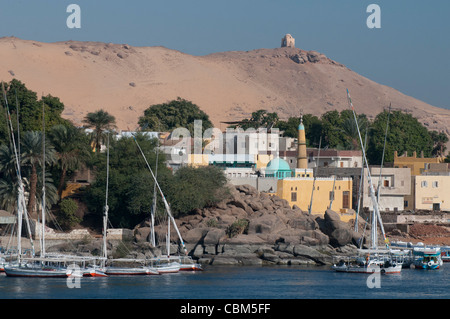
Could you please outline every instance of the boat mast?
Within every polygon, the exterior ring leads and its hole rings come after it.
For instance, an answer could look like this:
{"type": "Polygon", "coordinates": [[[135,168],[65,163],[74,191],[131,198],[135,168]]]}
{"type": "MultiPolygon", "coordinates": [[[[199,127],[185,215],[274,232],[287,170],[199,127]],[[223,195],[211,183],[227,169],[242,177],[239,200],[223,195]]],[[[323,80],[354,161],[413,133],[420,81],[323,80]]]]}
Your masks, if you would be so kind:
{"type": "Polygon", "coordinates": [[[348,89],[347,88],[347,93],[348,101],[351,107],[353,113],[357,128],[363,154],[364,159],[367,169],[368,178],[369,186],[369,191],[373,204],[374,211],[373,213],[374,215],[372,223],[372,239],[371,248],[376,249],[377,247],[377,232],[376,225],[377,218],[380,222],[380,225],[386,246],[388,246],[387,242],[388,242],[385,234],[383,225],[381,220],[381,216],[378,207],[378,203],[376,199],[374,190],[372,180],[368,163],[366,156],[365,150],[363,146],[361,134],[359,129],[359,125],[357,120],[355,111],[351,99],[348,89]]]}
{"type": "Polygon", "coordinates": [[[317,176],[318,169],[319,163],[320,154],[321,146],[321,142],[322,136],[320,136],[319,143],[318,155],[317,157],[315,170],[314,174],[312,191],[311,195],[310,204],[308,208],[308,212],[310,216],[312,212],[312,210],[313,196],[315,188],[315,184],[317,176]]]}
{"type": "Polygon", "coordinates": [[[135,142],[144,159],[147,166],[153,178],[162,198],[167,212],[169,217],[173,224],[179,238],[181,242],[184,252],[187,253],[187,250],[184,242],[177,226],[174,218],[171,212],[170,206],[167,201],[161,189],[159,184],[156,179],[154,174],[144,154],[134,135],[132,135],[135,142]]]}
{"type": "MultiPolygon", "coordinates": [[[[157,205],[157,200],[156,183],[154,183],[154,190],[152,207],[151,214],[151,243],[154,248],[156,245],[155,234],[154,227],[154,223],[157,205]]],[[[159,150],[158,152],[159,142],[159,135],[157,138],[156,154],[155,175],[155,179],[157,178],[158,166],[159,150]]]]}
{"type": "MultiPolygon", "coordinates": [[[[361,202],[362,188],[363,184],[364,172],[364,163],[363,161],[362,165],[360,177],[359,188],[358,195],[358,199],[357,210],[355,218],[355,223],[354,228],[355,232],[358,232],[358,218],[360,210],[361,202]]],[[[364,145],[364,149],[366,149],[367,145],[368,129],[368,127],[366,127],[366,132],[364,145]]]]}
{"type": "Polygon", "coordinates": [[[8,121],[11,138],[11,144],[12,144],[15,157],[16,171],[17,176],[18,180],[18,194],[17,217],[17,228],[18,226],[17,236],[18,244],[17,242],[18,258],[18,262],[20,263],[22,249],[21,247],[22,219],[24,214],[24,210],[26,210],[26,206],[24,200],[24,187],[22,182],[18,151],[17,150],[16,144],[14,136],[10,112],[7,98],[6,93],[4,88],[4,84],[2,81],[2,90],[5,102],[7,115],[7,121],[8,121]]]}
{"type": "Polygon", "coordinates": [[[103,256],[106,262],[107,256],[107,231],[108,211],[109,210],[108,203],[108,198],[109,178],[109,147],[110,149],[109,140],[109,135],[110,133],[108,131],[107,140],[107,172],[106,185],[105,204],[103,214],[103,256]]]}
{"type": "Polygon", "coordinates": [[[379,204],[379,201],[381,186],[382,170],[384,161],[386,144],[387,138],[388,129],[389,125],[389,121],[391,110],[391,103],[389,106],[389,109],[387,121],[385,133],[384,144],[383,150],[381,163],[379,177],[377,191],[377,201],[379,204]]]}
{"type": "Polygon", "coordinates": [[[42,174],[42,225],[42,234],[41,257],[45,257],[45,212],[46,206],[45,191],[45,109],[44,102],[42,102],[43,124],[43,153],[42,174]]]}

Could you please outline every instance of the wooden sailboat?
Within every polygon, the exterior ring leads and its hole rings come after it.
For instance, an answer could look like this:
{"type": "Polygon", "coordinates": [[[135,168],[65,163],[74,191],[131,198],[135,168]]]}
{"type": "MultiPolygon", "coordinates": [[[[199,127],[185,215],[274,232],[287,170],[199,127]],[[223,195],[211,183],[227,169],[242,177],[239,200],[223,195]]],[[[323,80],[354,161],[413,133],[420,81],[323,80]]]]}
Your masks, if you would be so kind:
{"type": "Polygon", "coordinates": [[[385,234],[378,205],[378,202],[376,198],[368,163],[365,152],[355,112],[348,90],[347,91],[348,100],[353,112],[354,117],[357,127],[363,155],[363,159],[367,169],[367,174],[369,185],[369,190],[373,205],[371,234],[370,237],[370,249],[358,249],[359,256],[352,258],[352,260],[346,260],[342,257],[338,263],[333,265],[332,269],[338,272],[367,273],[372,273],[378,269],[379,269],[381,273],[389,274],[394,273],[400,273],[402,268],[402,260],[398,260],[389,248],[388,241],[385,234]],[[378,249],[378,236],[377,232],[378,226],[378,222],[383,235],[386,249],[378,249]]]}
{"type": "MultiPolygon", "coordinates": [[[[163,201],[168,218],[168,230],[166,244],[167,256],[162,256],[151,259],[158,261],[157,268],[159,272],[164,273],[193,270],[203,270],[200,264],[194,262],[190,256],[187,256],[187,251],[185,246],[184,241],[179,231],[175,221],[171,212],[170,206],[167,201],[161,189],[156,177],[147,160],[139,144],[134,135],[133,138],[153,178],[155,185],[155,191],[157,187],[163,201]],[[170,227],[171,221],[177,234],[185,254],[184,256],[170,256],[170,227]]],[[[154,206],[156,203],[156,196],[154,196],[154,206]]]]}
{"type": "Polygon", "coordinates": [[[106,190],[105,203],[103,217],[103,257],[104,263],[102,271],[107,275],[158,275],[159,271],[154,267],[148,264],[145,260],[131,259],[108,259],[107,252],[107,239],[108,209],[109,211],[108,202],[109,164],[109,134],[108,134],[107,157],[107,175],[106,190]]]}
{"type": "MultiPolygon", "coordinates": [[[[69,276],[71,272],[67,268],[61,260],[45,259],[45,241],[44,232],[42,233],[41,252],[41,258],[35,258],[33,248],[33,256],[30,258],[22,258],[21,245],[21,237],[22,219],[24,215],[27,216],[24,198],[24,189],[22,181],[18,151],[15,143],[13,131],[10,119],[7,98],[3,85],[2,83],[2,88],[9,118],[12,140],[16,161],[16,170],[19,183],[18,198],[18,211],[17,224],[18,230],[17,232],[18,248],[17,262],[12,262],[4,267],[4,270],[7,276],[24,277],[65,277],[69,276]]],[[[44,158],[43,165],[43,173],[45,178],[45,143],[43,143],[43,154],[44,158]]],[[[45,197],[45,179],[43,181],[44,187],[44,199],[45,197]]],[[[43,205],[43,213],[45,209],[43,205]]],[[[45,137],[44,132],[42,137],[45,137]]]]}

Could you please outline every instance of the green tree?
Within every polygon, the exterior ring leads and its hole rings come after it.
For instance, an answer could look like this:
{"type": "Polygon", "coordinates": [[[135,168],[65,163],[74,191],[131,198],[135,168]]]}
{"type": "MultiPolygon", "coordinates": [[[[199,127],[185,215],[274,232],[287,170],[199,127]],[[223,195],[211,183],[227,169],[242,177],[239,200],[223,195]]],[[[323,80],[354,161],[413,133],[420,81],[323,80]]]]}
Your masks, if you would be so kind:
{"type": "MultiPolygon", "coordinates": [[[[417,119],[410,114],[404,113],[400,111],[392,111],[390,115],[389,126],[386,142],[385,158],[383,162],[393,162],[394,151],[398,151],[399,154],[416,151],[419,153],[423,151],[425,157],[430,157],[433,147],[433,142],[429,133],[426,127],[419,123],[417,119]]],[[[368,160],[370,164],[375,165],[380,164],[383,151],[388,111],[383,111],[377,115],[372,124],[371,128],[367,154],[368,160]]]]}
{"type": "Polygon", "coordinates": [[[2,208],[12,213],[17,208],[18,188],[17,172],[16,167],[15,161],[16,161],[13,150],[5,144],[0,144],[0,149],[0,204],[2,208]]]}
{"type": "MultiPolygon", "coordinates": [[[[318,117],[311,114],[303,114],[303,122],[305,129],[305,133],[308,146],[314,147],[318,147],[321,135],[322,135],[322,122],[318,117]]],[[[298,127],[300,123],[300,117],[291,117],[286,121],[281,120],[277,122],[276,126],[282,133],[283,131],[283,136],[287,137],[298,138],[298,127]]]]}
{"type": "Polygon", "coordinates": [[[431,131],[429,132],[430,136],[433,142],[433,146],[432,155],[435,156],[444,156],[444,153],[446,149],[447,149],[446,144],[449,140],[448,136],[443,132],[431,131]]]}
{"type": "Polygon", "coordinates": [[[60,169],[60,176],[57,190],[59,198],[61,197],[68,173],[77,170],[86,164],[91,154],[91,150],[89,146],[89,142],[86,136],[82,131],[83,130],[77,128],[72,125],[66,125],[60,124],[52,127],[48,135],[56,153],[57,165],[60,169]]]}
{"type": "Polygon", "coordinates": [[[357,117],[356,124],[354,117],[347,117],[342,120],[341,127],[340,129],[344,136],[343,135],[344,140],[342,141],[345,149],[357,150],[361,150],[361,144],[360,135],[363,142],[364,141],[366,132],[370,125],[368,120],[365,115],[361,115],[357,117]]]}
{"type": "Polygon", "coordinates": [[[207,129],[213,127],[208,115],[204,112],[196,105],[191,102],[179,97],[178,99],[167,103],[152,105],[144,111],[144,115],[140,117],[138,123],[141,129],[145,131],[171,131],[177,128],[187,128],[192,136],[194,136],[194,120],[202,120],[202,132],[207,129]]]}
{"type": "Polygon", "coordinates": [[[29,197],[27,205],[27,209],[32,218],[37,218],[36,212],[34,211],[36,200],[38,177],[38,167],[42,167],[45,159],[45,164],[52,165],[55,161],[55,155],[54,148],[46,142],[45,155],[43,153],[43,141],[41,132],[35,132],[25,132],[21,141],[21,156],[20,161],[23,166],[28,169],[27,171],[23,170],[22,172],[26,174],[29,178],[29,197]]]}
{"type": "Polygon", "coordinates": [[[250,119],[244,119],[238,126],[245,130],[249,129],[250,128],[258,129],[259,128],[263,128],[276,127],[279,120],[278,114],[276,112],[268,113],[265,109],[261,109],[254,112],[252,112],[252,115],[250,119]]]}
{"type": "Polygon", "coordinates": [[[340,128],[342,123],[339,111],[333,110],[335,111],[329,111],[325,113],[321,116],[322,126],[322,131],[323,135],[322,144],[323,146],[327,146],[331,148],[343,148],[345,139],[344,134],[340,128]]]}
{"type": "MultiPolygon", "coordinates": [[[[122,137],[118,140],[110,139],[109,192],[108,198],[109,214],[110,221],[114,227],[120,227],[131,228],[146,218],[150,216],[150,211],[153,195],[153,179],[147,167],[144,159],[137,147],[133,138],[122,137]]],[[[87,189],[83,200],[94,217],[100,224],[105,202],[106,180],[106,152],[98,155],[93,164],[96,169],[96,181],[87,189]]],[[[155,150],[157,143],[156,139],[150,138],[143,134],[137,134],[136,138],[152,170],[156,171],[156,154],[155,150]]],[[[172,172],[166,167],[164,154],[159,154],[158,159],[158,180],[161,185],[168,185],[164,180],[172,178],[172,172]]]]}
{"type": "Polygon", "coordinates": [[[98,154],[100,150],[101,144],[105,139],[105,131],[115,128],[115,117],[111,115],[107,112],[103,110],[99,110],[95,112],[91,112],[86,115],[83,121],[86,125],[87,128],[93,128],[92,140],[94,143],[94,148],[97,154],[98,154]]]}
{"type": "Polygon", "coordinates": [[[63,199],[60,204],[60,211],[58,215],[58,222],[63,229],[70,229],[75,225],[81,222],[82,219],[76,215],[78,209],[78,205],[73,199],[67,198],[68,199],[63,199]]]}
{"type": "Polygon", "coordinates": [[[227,189],[225,187],[227,180],[221,169],[214,166],[202,166],[197,168],[189,166],[184,166],[175,172],[173,179],[168,187],[167,195],[175,216],[179,216],[187,214],[197,209],[201,209],[216,204],[228,195],[227,189]]]}
{"type": "MultiPolygon", "coordinates": [[[[26,87],[24,83],[16,79],[14,79],[9,83],[2,82],[8,103],[8,105],[14,130],[17,131],[17,117],[19,117],[19,125],[21,131],[42,131],[42,109],[44,105],[46,116],[46,127],[49,128],[54,125],[61,124],[66,124],[69,122],[62,118],[61,115],[64,109],[64,104],[56,97],[51,96],[50,94],[39,99],[36,93],[26,87]]],[[[4,109],[7,105],[2,92],[1,104],[4,109]]],[[[5,141],[9,139],[7,136],[0,136],[1,140],[5,141]]],[[[2,135],[6,133],[0,125],[0,132],[2,135]]]]}

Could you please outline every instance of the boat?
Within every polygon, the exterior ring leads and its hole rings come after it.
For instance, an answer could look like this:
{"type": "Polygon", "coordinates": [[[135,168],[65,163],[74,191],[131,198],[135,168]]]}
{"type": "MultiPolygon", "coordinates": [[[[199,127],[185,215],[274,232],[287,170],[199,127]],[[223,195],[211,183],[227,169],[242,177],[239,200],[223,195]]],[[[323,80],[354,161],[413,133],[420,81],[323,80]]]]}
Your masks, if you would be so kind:
{"type": "MultiPolygon", "coordinates": [[[[157,268],[160,273],[165,273],[181,271],[186,271],[203,270],[200,264],[194,262],[191,257],[187,255],[187,251],[182,237],[171,212],[170,206],[165,197],[164,193],[163,193],[155,175],[148,162],[141,148],[134,135],[132,135],[135,142],[151,174],[155,184],[154,188],[153,203],[151,219],[151,234],[154,234],[153,224],[154,226],[154,214],[156,210],[156,191],[159,192],[163,201],[167,215],[167,224],[166,251],[166,255],[157,257],[151,260],[158,260],[157,268]],[[184,255],[178,256],[170,256],[170,225],[173,224],[181,244],[184,255]],[[162,261],[165,261],[165,265],[158,264],[162,261]]],[[[152,237],[152,245],[155,245],[154,241],[154,237],[152,237]]],[[[157,162],[156,167],[157,169],[157,162]]]]}
{"type": "MultiPolygon", "coordinates": [[[[39,258],[35,257],[34,248],[31,235],[25,202],[24,189],[21,172],[18,148],[16,145],[12,124],[10,119],[9,108],[7,99],[3,84],[2,89],[6,106],[9,121],[11,138],[11,143],[13,147],[15,158],[16,171],[18,182],[17,220],[17,243],[18,243],[16,260],[11,260],[8,264],[4,266],[4,270],[7,276],[12,277],[70,277],[71,271],[67,269],[65,261],[55,259],[45,258],[45,241],[44,232],[42,232],[41,245],[41,255],[39,258]],[[24,257],[21,246],[22,236],[22,220],[25,218],[27,228],[29,232],[31,245],[30,257],[24,257]]],[[[43,195],[42,210],[43,226],[45,222],[45,158],[43,159],[43,195]]],[[[44,103],[43,106],[43,122],[45,123],[44,103]]],[[[43,156],[45,157],[45,143],[43,143],[43,156]]],[[[45,125],[44,127],[43,139],[45,142],[45,125]]]]}
{"type": "Polygon", "coordinates": [[[445,246],[441,247],[441,258],[443,262],[450,262],[450,246],[445,246]]]}
{"type": "Polygon", "coordinates": [[[22,259],[19,264],[11,264],[4,267],[6,275],[10,277],[68,277],[72,274],[71,270],[67,268],[67,266],[64,261],[59,260],[61,259],[41,258],[34,257],[29,259],[25,258],[22,259]]]}
{"type": "Polygon", "coordinates": [[[443,262],[441,256],[441,251],[439,247],[435,247],[431,248],[427,247],[414,247],[413,252],[415,258],[413,263],[416,269],[428,269],[432,270],[434,269],[438,269],[442,266],[443,262]]]}
{"type": "Polygon", "coordinates": [[[365,150],[363,145],[358,123],[352,102],[347,89],[348,100],[352,110],[356,124],[360,142],[362,147],[363,160],[365,165],[366,165],[370,196],[373,204],[373,210],[371,216],[371,228],[369,248],[365,249],[359,248],[357,256],[349,258],[339,258],[339,262],[333,264],[332,269],[338,272],[359,273],[373,273],[379,269],[382,274],[386,274],[401,273],[403,261],[401,255],[393,253],[389,246],[389,242],[386,236],[381,218],[378,205],[378,201],[376,197],[365,150]],[[385,248],[381,250],[378,246],[378,225],[380,228],[384,238],[385,248]]]}
{"type": "Polygon", "coordinates": [[[106,275],[111,276],[121,276],[142,275],[158,275],[160,274],[156,267],[146,265],[146,260],[130,259],[121,258],[119,259],[111,259],[107,261],[111,264],[105,268],[106,275]]]}
{"type": "Polygon", "coordinates": [[[170,259],[169,259],[165,261],[158,260],[160,261],[155,265],[156,270],[161,274],[174,273],[176,273],[180,271],[181,264],[178,262],[174,261],[170,261],[170,259]]]}
{"type": "Polygon", "coordinates": [[[201,264],[197,263],[193,260],[191,256],[180,256],[179,259],[181,264],[180,267],[180,271],[202,271],[203,269],[201,264]]]}
{"type": "Polygon", "coordinates": [[[108,276],[105,272],[103,268],[101,268],[98,266],[94,266],[90,267],[86,267],[83,271],[83,277],[106,277],[108,276]]]}
{"type": "MultiPolygon", "coordinates": [[[[382,274],[391,274],[400,273],[402,269],[402,260],[394,257],[389,251],[384,251],[379,250],[372,252],[374,253],[372,256],[368,255],[365,257],[362,255],[355,258],[353,257],[341,257],[338,263],[335,263],[331,268],[337,272],[358,273],[370,274],[378,271],[382,274]]],[[[368,253],[365,250],[364,253],[368,253]]]]}

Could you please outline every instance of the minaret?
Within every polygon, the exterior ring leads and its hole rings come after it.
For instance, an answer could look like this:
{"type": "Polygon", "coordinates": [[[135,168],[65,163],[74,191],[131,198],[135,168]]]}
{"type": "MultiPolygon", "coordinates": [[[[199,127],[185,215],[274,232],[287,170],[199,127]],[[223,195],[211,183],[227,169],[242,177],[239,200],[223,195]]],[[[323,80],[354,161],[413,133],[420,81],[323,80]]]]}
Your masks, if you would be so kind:
{"type": "Polygon", "coordinates": [[[307,159],[306,140],[305,133],[305,129],[303,123],[303,116],[301,115],[300,119],[300,123],[298,127],[298,139],[297,160],[297,169],[306,169],[308,168],[307,159]]]}

